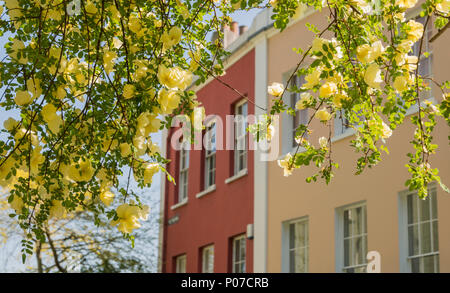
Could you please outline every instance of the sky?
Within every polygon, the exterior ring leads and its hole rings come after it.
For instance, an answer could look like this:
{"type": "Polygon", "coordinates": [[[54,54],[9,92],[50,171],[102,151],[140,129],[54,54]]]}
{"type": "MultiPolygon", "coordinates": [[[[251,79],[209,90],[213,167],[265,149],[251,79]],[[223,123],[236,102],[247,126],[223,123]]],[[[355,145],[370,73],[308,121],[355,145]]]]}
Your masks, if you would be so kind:
{"type": "MultiPolygon", "coordinates": [[[[5,246],[0,244],[0,272],[11,272],[24,271],[25,267],[20,260],[20,236],[11,241],[5,246]]],[[[155,202],[159,203],[160,199],[160,191],[161,173],[157,173],[153,178],[153,183],[151,188],[146,188],[136,193],[143,194],[143,204],[151,203],[154,208],[149,212],[159,214],[159,204],[154,205],[155,202]]],[[[243,11],[237,12],[232,15],[233,20],[238,22],[241,25],[245,25],[249,27],[257,13],[261,11],[261,9],[253,9],[249,11],[243,11]]],[[[11,117],[18,119],[19,111],[10,111],[6,112],[4,109],[0,108],[0,128],[3,129],[3,123],[7,118],[11,117]]],[[[6,51],[4,47],[9,36],[5,35],[0,38],[0,61],[6,56],[6,51]]],[[[152,141],[160,146],[161,146],[161,133],[152,134],[152,141]]],[[[133,181],[129,186],[137,191],[138,191],[137,183],[133,181]]],[[[0,132],[0,139],[4,139],[5,135],[0,132]]],[[[0,88],[0,97],[3,93],[3,89],[0,88]]]]}

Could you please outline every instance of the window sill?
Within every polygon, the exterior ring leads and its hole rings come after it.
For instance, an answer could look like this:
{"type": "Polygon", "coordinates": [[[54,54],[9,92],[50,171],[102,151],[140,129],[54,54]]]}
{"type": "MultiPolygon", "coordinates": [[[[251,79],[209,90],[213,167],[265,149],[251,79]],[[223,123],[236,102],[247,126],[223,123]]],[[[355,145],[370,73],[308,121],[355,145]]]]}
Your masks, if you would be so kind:
{"type": "Polygon", "coordinates": [[[333,137],[332,136],[331,142],[333,143],[344,139],[355,134],[356,132],[354,128],[348,128],[342,133],[333,137]]]}
{"type": "Polygon", "coordinates": [[[188,200],[187,199],[183,200],[183,201],[171,206],[171,210],[174,210],[187,204],[188,202],[188,200]]]}
{"type": "Polygon", "coordinates": [[[248,169],[243,169],[245,170],[242,170],[238,173],[237,174],[232,176],[232,177],[227,178],[225,181],[226,184],[228,184],[241,178],[247,175],[248,173],[248,169]]]}
{"type": "Polygon", "coordinates": [[[216,186],[215,184],[211,186],[210,186],[206,189],[196,194],[196,198],[200,198],[216,190],[216,186]]]}

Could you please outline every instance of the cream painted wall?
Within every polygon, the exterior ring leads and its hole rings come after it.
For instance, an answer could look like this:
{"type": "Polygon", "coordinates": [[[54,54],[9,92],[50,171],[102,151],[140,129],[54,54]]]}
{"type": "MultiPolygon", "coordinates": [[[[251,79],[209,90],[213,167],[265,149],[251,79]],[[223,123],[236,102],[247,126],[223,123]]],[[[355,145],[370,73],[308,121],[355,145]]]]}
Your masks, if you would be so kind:
{"type": "MultiPolygon", "coordinates": [[[[381,255],[381,272],[399,272],[399,213],[398,192],[405,190],[404,183],[409,175],[404,165],[409,161],[405,154],[413,149],[409,143],[413,134],[413,126],[408,122],[397,129],[388,141],[389,155],[383,154],[381,163],[373,169],[366,170],[362,175],[353,176],[358,156],[349,145],[351,136],[335,142],[332,147],[333,157],[339,162],[340,167],[330,185],[321,182],[307,184],[304,179],[315,172],[316,168],[306,167],[295,170],[293,176],[283,178],[282,169],[278,167],[276,161],[268,163],[268,253],[267,272],[281,272],[282,222],[304,216],[309,216],[309,272],[335,272],[335,209],[341,206],[364,200],[367,204],[368,238],[368,251],[377,250],[381,255]]],[[[320,29],[326,26],[326,14],[316,13],[281,32],[271,37],[268,42],[268,83],[281,82],[284,73],[293,69],[299,60],[299,55],[291,51],[293,47],[307,49],[314,35],[305,28],[305,22],[313,23],[320,29]]],[[[450,272],[450,195],[438,188],[439,245],[440,251],[440,272],[450,272]]],[[[446,185],[450,185],[450,155],[448,143],[449,128],[441,118],[435,133],[435,141],[440,147],[432,160],[432,166],[440,169],[441,178],[446,185]]],[[[434,78],[439,81],[448,80],[450,76],[450,61],[448,53],[450,34],[446,33],[433,44],[434,63],[433,68],[434,78]]],[[[317,138],[327,135],[328,129],[316,122],[311,125],[314,130],[310,141],[317,145],[317,138]]],[[[434,94],[439,92],[434,88],[434,94]]]]}

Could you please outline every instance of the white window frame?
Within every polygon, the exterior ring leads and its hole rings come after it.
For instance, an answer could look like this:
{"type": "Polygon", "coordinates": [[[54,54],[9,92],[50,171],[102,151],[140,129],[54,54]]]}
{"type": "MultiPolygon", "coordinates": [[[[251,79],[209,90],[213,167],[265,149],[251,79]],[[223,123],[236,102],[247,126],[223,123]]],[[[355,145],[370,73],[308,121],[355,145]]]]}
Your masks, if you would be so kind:
{"type": "Polygon", "coordinates": [[[177,256],[175,259],[176,264],[175,268],[175,272],[178,273],[186,273],[186,269],[187,259],[186,254],[184,254],[177,256]]]}
{"type": "Polygon", "coordinates": [[[202,273],[214,273],[214,245],[209,245],[207,246],[202,248],[202,273]]]}
{"type": "MultiPolygon", "coordinates": [[[[295,106],[297,101],[299,101],[300,97],[300,93],[294,92],[289,92],[288,90],[289,96],[289,103],[290,107],[294,109],[295,112],[295,116],[291,116],[292,134],[291,133],[292,138],[291,139],[292,143],[291,147],[297,147],[297,142],[295,141],[296,133],[297,128],[302,124],[307,125],[309,118],[309,110],[308,108],[301,110],[297,110],[295,106]]],[[[295,84],[297,88],[301,88],[301,86],[305,83],[304,74],[300,77],[296,74],[294,74],[291,81],[291,87],[295,84]]],[[[303,137],[307,139],[308,135],[306,132],[303,137]]]]}
{"type": "Polygon", "coordinates": [[[247,153],[248,143],[248,138],[246,129],[247,127],[248,107],[248,103],[245,99],[238,102],[235,106],[235,112],[234,135],[234,175],[236,175],[243,171],[247,169],[248,151],[247,153]],[[247,110],[245,115],[239,114],[239,109],[244,107],[242,106],[246,105],[247,110]],[[240,166],[239,160],[242,156],[243,164],[244,165],[240,166]],[[241,126],[243,129],[243,133],[238,133],[238,130],[241,126]],[[240,124],[243,123],[244,125],[240,124]]]}
{"type": "Polygon", "coordinates": [[[246,236],[247,235],[244,234],[237,236],[232,239],[232,273],[245,273],[246,271],[246,258],[247,254],[246,249],[246,236]],[[239,245],[239,259],[236,258],[236,256],[237,242],[239,245]],[[240,269],[242,264],[243,264],[243,271],[237,270],[236,271],[236,267],[237,265],[240,269]],[[243,246],[244,253],[243,258],[240,252],[242,251],[242,244],[243,246]]]}
{"type": "Polygon", "coordinates": [[[367,264],[368,241],[367,220],[367,206],[365,201],[344,206],[336,209],[336,217],[335,221],[336,225],[335,233],[336,245],[336,272],[345,272],[350,269],[366,268],[367,264]],[[363,240],[363,263],[355,264],[345,265],[345,240],[355,238],[360,237],[366,237],[365,243],[363,240]],[[358,208],[363,208],[363,215],[362,220],[363,222],[361,226],[364,230],[363,233],[356,235],[351,235],[347,237],[344,234],[345,225],[344,214],[346,211],[358,208]]]}
{"type": "MultiPolygon", "coordinates": [[[[439,224],[437,206],[437,189],[435,184],[433,184],[428,187],[429,196],[434,197],[436,210],[436,215],[433,214],[433,203],[429,204],[429,219],[425,220],[418,219],[411,224],[408,221],[409,212],[408,207],[408,197],[412,196],[412,199],[416,201],[417,217],[420,217],[421,206],[417,204],[420,203],[421,199],[419,199],[415,191],[406,190],[399,192],[399,228],[400,272],[405,272],[409,273],[413,272],[412,267],[412,260],[422,258],[433,256],[436,258],[435,263],[434,272],[440,272],[439,235],[438,230],[439,224]],[[424,239],[421,238],[422,233],[421,226],[430,223],[430,245],[431,251],[425,253],[421,251],[424,239]],[[416,254],[411,254],[409,244],[410,240],[409,227],[418,225],[416,231],[419,235],[417,244],[419,252],[416,254]],[[434,230],[436,230],[436,235],[433,234],[434,230]],[[437,225],[434,227],[433,223],[437,225]]],[[[420,271],[424,270],[422,262],[420,271]]]]}
{"type": "MultiPolygon", "coordinates": [[[[286,113],[281,116],[281,122],[283,126],[283,129],[280,134],[282,141],[281,148],[281,152],[283,156],[288,153],[295,152],[297,149],[297,145],[294,137],[296,127],[294,127],[295,117],[286,113]]],[[[296,116],[300,111],[295,110],[295,104],[293,104],[293,97],[295,96],[297,101],[299,98],[301,93],[293,93],[288,90],[290,86],[288,86],[282,97],[284,104],[292,107],[296,112],[296,116]]],[[[283,84],[287,84],[287,82],[290,77],[294,72],[294,68],[282,74],[283,84]]],[[[303,113],[307,113],[307,120],[309,120],[309,110],[303,110],[302,109],[303,113]]],[[[296,82],[297,75],[294,73],[294,82],[296,82]]],[[[301,152],[305,150],[301,146],[299,150],[301,152]]],[[[304,67],[308,67],[310,65],[306,63],[304,67]]],[[[299,121],[303,120],[300,117],[299,121]]],[[[307,134],[304,135],[307,137],[307,134]]],[[[299,85],[296,86],[299,87],[299,85]]]]}
{"type": "Polygon", "coordinates": [[[208,123],[206,127],[205,136],[211,135],[212,137],[206,137],[207,146],[205,146],[204,169],[205,169],[204,178],[204,190],[211,188],[215,185],[216,169],[216,151],[217,129],[216,120],[214,119],[208,123]],[[214,138],[214,147],[211,151],[212,142],[212,138],[214,138]],[[211,133],[211,127],[214,126],[214,133],[211,133]],[[212,162],[213,167],[210,168],[212,162]]]}
{"type": "Polygon", "coordinates": [[[179,168],[178,185],[179,183],[178,196],[177,203],[182,203],[187,201],[188,199],[188,190],[189,168],[189,150],[190,144],[189,146],[188,142],[183,142],[180,149],[179,154],[179,168]]]}
{"type": "Polygon", "coordinates": [[[309,268],[309,217],[305,216],[294,220],[287,221],[283,223],[282,236],[282,273],[295,273],[291,269],[291,260],[290,255],[291,251],[293,251],[301,249],[305,250],[304,257],[305,255],[305,269],[304,273],[308,272],[309,268]],[[290,247],[290,239],[291,235],[290,230],[291,225],[296,225],[299,224],[305,225],[306,229],[304,241],[305,239],[305,244],[294,248],[290,247]]]}

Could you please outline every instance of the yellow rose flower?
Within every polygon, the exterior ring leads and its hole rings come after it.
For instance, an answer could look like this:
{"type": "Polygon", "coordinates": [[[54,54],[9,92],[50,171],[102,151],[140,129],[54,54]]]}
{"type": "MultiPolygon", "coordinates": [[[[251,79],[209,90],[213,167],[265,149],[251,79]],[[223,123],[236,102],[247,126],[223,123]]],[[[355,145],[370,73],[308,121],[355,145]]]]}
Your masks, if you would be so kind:
{"type": "Polygon", "coordinates": [[[313,52],[321,52],[322,54],[326,54],[325,53],[323,49],[323,45],[326,44],[328,45],[330,42],[331,41],[321,38],[322,37],[318,37],[313,40],[311,50],[313,52]]]}
{"type": "Polygon", "coordinates": [[[163,87],[158,93],[158,101],[160,104],[161,109],[163,114],[170,114],[179,106],[180,100],[181,99],[179,93],[175,90],[167,90],[163,87]]]}
{"type": "Polygon", "coordinates": [[[14,195],[13,201],[10,204],[11,208],[15,210],[16,214],[20,214],[22,213],[22,209],[24,205],[23,199],[18,196],[19,195],[14,195]]]}
{"type": "Polygon", "coordinates": [[[141,31],[142,27],[141,22],[140,24],[140,19],[135,15],[131,15],[129,20],[128,25],[129,29],[136,34],[137,34],[141,31]]]}
{"type": "Polygon", "coordinates": [[[174,89],[185,90],[192,82],[193,76],[191,72],[184,70],[179,67],[168,68],[164,65],[160,65],[159,67],[157,76],[160,83],[170,89],[174,89]]]}
{"type": "Polygon", "coordinates": [[[130,84],[126,84],[123,89],[123,97],[126,99],[130,99],[134,97],[135,93],[135,89],[134,85],[130,84]]]}
{"type": "Polygon", "coordinates": [[[414,41],[407,39],[406,40],[402,40],[400,44],[398,45],[397,49],[402,52],[405,53],[407,53],[412,50],[411,49],[414,44],[414,41]]]}
{"type": "Polygon", "coordinates": [[[195,107],[191,115],[191,122],[195,130],[202,130],[203,128],[203,121],[205,118],[205,108],[203,107],[195,107]]]}
{"type": "Polygon", "coordinates": [[[86,6],[85,4],[85,9],[87,13],[94,15],[96,15],[98,12],[98,10],[95,4],[96,3],[90,2],[92,1],[87,1],[86,6]]]}
{"type": "Polygon", "coordinates": [[[328,140],[324,137],[323,136],[319,138],[319,144],[321,148],[326,148],[328,144],[328,140]]]}
{"type": "Polygon", "coordinates": [[[119,145],[121,156],[125,158],[126,157],[128,157],[131,153],[131,146],[127,143],[122,143],[119,145]]]}
{"type": "Polygon", "coordinates": [[[40,86],[40,80],[36,78],[31,78],[27,80],[27,90],[33,94],[33,99],[35,99],[41,95],[42,94],[42,90],[40,86]]]}
{"type": "Polygon", "coordinates": [[[280,97],[282,94],[284,90],[284,87],[281,83],[273,82],[272,85],[268,86],[268,93],[273,96],[278,97],[280,97]]]}
{"type": "Polygon", "coordinates": [[[316,118],[323,122],[326,121],[327,121],[331,118],[331,114],[324,108],[322,109],[317,111],[315,115],[316,118]]]}
{"type": "Polygon", "coordinates": [[[144,165],[144,184],[151,184],[153,175],[157,173],[159,170],[159,165],[156,163],[149,163],[144,165]]]}
{"type": "Polygon", "coordinates": [[[333,97],[333,103],[336,108],[341,108],[342,106],[342,101],[344,100],[348,100],[349,98],[345,92],[341,93],[339,93],[334,96],[333,97]]]}
{"type": "Polygon", "coordinates": [[[266,139],[269,143],[271,141],[275,133],[275,127],[271,124],[269,124],[266,129],[266,139]]]}
{"type": "Polygon", "coordinates": [[[147,112],[142,112],[139,116],[137,120],[137,132],[143,136],[146,137],[151,133],[153,132],[157,132],[159,129],[161,124],[161,120],[160,120],[154,115],[147,112]]]}
{"type": "Polygon", "coordinates": [[[92,177],[94,174],[95,170],[92,166],[91,161],[87,159],[84,160],[80,158],[78,162],[73,162],[70,166],[68,171],[69,173],[69,177],[73,180],[78,182],[85,181],[89,181],[92,177]]]}
{"type": "Polygon", "coordinates": [[[314,99],[309,93],[303,93],[300,95],[300,99],[296,102],[295,107],[298,110],[302,110],[308,107],[309,105],[313,103],[314,99]]]}
{"type": "Polygon", "coordinates": [[[381,57],[384,52],[385,49],[384,48],[381,41],[379,40],[377,41],[375,41],[371,46],[371,52],[370,56],[371,60],[370,62],[372,62],[378,58],[381,57]]]}
{"type": "Polygon", "coordinates": [[[52,203],[52,205],[49,210],[50,214],[49,216],[50,218],[54,218],[61,219],[65,217],[66,210],[65,209],[62,205],[62,201],[58,200],[53,200],[52,203]]]}
{"type": "Polygon", "coordinates": [[[278,0],[269,0],[269,4],[273,7],[275,8],[277,6],[278,2],[278,0]]]}
{"type": "Polygon", "coordinates": [[[103,61],[105,69],[108,74],[112,72],[114,69],[114,63],[117,58],[117,53],[113,51],[106,50],[104,53],[103,57],[103,61]]]}
{"type": "Polygon", "coordinates": [[[328,98],[331,96],[336,94],[338,90],[337,85],[333,82],[326,82],[320,87],[319,92],[320,97],[324,98],[328,98]]]}
{"type": "Polygon", "coordinates": [[[20,5],[18,0],[7,0],[9,1],[5,1],[5,5],[8,9],[8,15],[10,16],[10,20],[11,19],[19,18],[23,16],[22,9],[20,5]]]}
{"type": "Polygon", "coordinates": [[[19,40],[15,39],[13,39],[11,48],[12,50],[9,54],[9,56],[13,59],[17,61],[21,64],[25,64],[29,61],[28,60],[25,56],[24,58],[24,54],[23,50],[25,49],[25,46],[23,42],[19,40]],[[19,55],[20,52],[20,58],[18,57],[19,55]]]}
{"type": "Polygon", "coordinates": [[[33,100],[29,92],[21,90],[19,90],[16,92],[16,96],[14,100],[15,102],[18,106],[22,106],[30,104],[33,100]]]}
{"type": "Polygon", "coordinates": [[[292,156],[289,152],[283,159],[277,161],[279,167],[283,168],[285,178],[286,177],[291,176],[294,168],[292,167],[294,166],[290,166],[291,164],[292,156]]]}
{"type": "Polygon", "coordinates": [[[47,104],[42,108],[41,113],[42,114],[44,121],[46,121],[48,123],[52,120],[56,119],[57,117],[56,110],[57,110],[55,106],[52,104],[47,104]]]}
{"type": "Polygon", "coordinates": [[[449,14],[450,10],[450,0],[442,0],[442,2],[436,4],[436,10],[446,15],[449,14]]]}
{"type": "Polygon", "coordinates": [[[132,233],[134,229],[136,229],[140,227],[139,219],[146,220],[149,208],[145,205],[143,208],[133,205],[123,204],[116,208],[116,212],[118,219],[111,221],[111,225],[115,226],[118,225],[118,230],[126,234],[132,233]]]}
{"type": "Polygon", "coordinates": [[[391,129],[386,123],[382,122],[382,133],[381,137],[385,139],[390,137],[392,134],[393,133],[391,129]]]}
{"type": "Polygon", "coordinates": [[[169,49],[180,42],[182,34],[182,30],[178,27],[174,26],[168,31],[170,32],[164,32],[161,38],[161,39],[163,43],[163,48],[165,49],[169,49]]]}
{"type": "Polygon", "coordinates": [[[364,77],[365,82],[371,87],[377,89],[381,88],[380,87],[381,82],[383,81],[381,77],[381,71],[379,65],[375,63],[372,63],[366,70],[364,77]]]}
{"type": "Polygon", "coordinates": [[[53,93],[54,97],[55,97],[60,100],[64,99],[66,97],[67,93],[64,86],[59,86],[55,92],[53,93]]]}
{"type": "Polygon", "coordinates": [[[407,39],[412,41],[415,42],[416,42],[422,37],[423,33],[423,29],[424,29],[422,24],[413,20],[411,20],[407,23],[407,27],[406,31],[407,35],[407,39]]]}
{"type": "Polygon", "coordinates": [[[320,82],[320,79],[321,71],[319,68],[315,68],[314,71],[309,74],[305,76],[305,80],[307,81],[302,87],[307,89],[311,89],[320,82]]]}
{"type": "Polygon", "coordinates": [[[396,0],[395,4],[399,6],[400,9],[405,10],[411,8],[412,8],[417,4],[417,0],[396,0]]]}
{"type": "Polygon", "coordinates": [[[47,125],[50,130],[55,134],[58,134],[62,125],[63,125],[63,121],[61,117],[60,116],[56,116],[54,119],[49,121],[47,125]]]}
{"type": "Polygon", "coordinates": [[[112,201],[113,202],[115,195],[115,194],[108,190],[107,190],[100,192],[100,200],[107,206],[111,205],[112,201]]]}
{"type": "Polygon", "coordinates": [[[17,126],[19,122],[14,119],[14,118],[11,117],[6,120],[5,120],[3,124],[5,129],[9,131],[11,131],[17,126]]]}
{"type": "Polygon", "coordinates": [[[33,151],[31,155],[30,162],[30,170],[32,175],[37,175],[39,166],[40,165],[45,162],[45,158],[41,153],[42,148],[39,146],[33,150],[33,151]]]}
{"type": "Polygon", "coordinates": [[[409,72],[413,71],[417,69],[418,59],[418,57],[416,56],[406,56],[406,58],[404,68],[409,72]]]}
{"type": "Polygon", "coordinates": [[[390,137],[392,135],[392,131],[390,127],[383,121],[379,124],[378,120],[372,119],[368,121],[368,124],[369,128],[379,131],[381,130],[381,138],[385,139],[390,137]]]}
{"type": "Polygon", "coordinates": [[[368,44],[364,44],[359,46],[358,46],[356,50],[357,59],[361,62],[364,63],[369,63],[369,61],[371,50],[371,46],[368,44]]]}
{"type": "Polygon", "coordinates": [[[145,137],[140,135],[136,135],[133,139],[133,145],[136,149],[136,156],[141,156],[145,154],[147,149],[147,145],[145,139],[145,137]]]}
{"type": "Polygon", "coordinates": [[[393,83],[393,86],[396,91],[400,93],[407,90],[408,88],[409,83],[409,79],[405,76],[401,75],[403,76],[400,76],[396,77],[393,83]]]}

